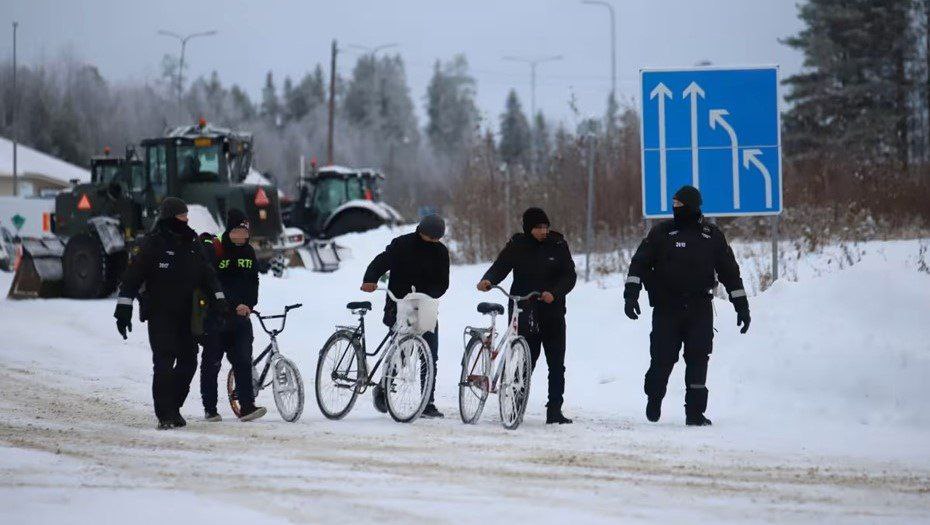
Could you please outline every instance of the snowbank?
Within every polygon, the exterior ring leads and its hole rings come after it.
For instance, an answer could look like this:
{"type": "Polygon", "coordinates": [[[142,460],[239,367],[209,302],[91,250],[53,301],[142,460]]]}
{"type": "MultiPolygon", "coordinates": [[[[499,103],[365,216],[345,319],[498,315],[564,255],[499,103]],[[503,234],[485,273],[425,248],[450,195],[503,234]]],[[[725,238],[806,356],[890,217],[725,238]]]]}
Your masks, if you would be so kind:
{"type": "MultiPolygon", "coordinates": [[[[98,509],[101,501],[159,499],[179,491],[214,500],[245,490],[271,495],[255,503],[236,501],[268,519],[284,517],[293,521],[335,521],[349,513],[364,520],[485,522],[489,519],[598,522],[765,521],[928,521],[930,503],[930,326],[925,319],[930,296],[930,276],[914,269],[917,241],[868,243],[858,264],[834,272],[798,273],[798,282],[781,282],[750,300],[753,318],[750,334],[739,335],[732,306],[716,299],[717,331],[709,376],[711,428],[684,428],[682,362],[673,373],[661,423],[648,424],[643,416],[642,376],[648,364],[649,311],[643,300],[644,318],[630,322],[622,313],[620,276],[579,284],[569,297],[566,412],[577,424],[554,429],[543,424],[546,376],[543,363],[535,373],[526,423],[516,432],[503,432],[496,419],[497,399],[490,398],[480,425],[466,427],[457,419],[457,384],[464,326],[487,323],[475,310],[477,302],[504,298],[473,288],[488,265],[453,267],[450,288],[440,307],[440,351],[437,402],[447,419],[402,426],[375,412],[366,393],[346,420],[331,423],[320,416],[312,393],[317,352],[335,325],[355,322],[344,306],[347,301],[372,298],[376,309],[368,318],[369,342],[375,345],[386,330],[379,322],[384,295],[358,291],[365,265],[396,235],[411,228],[383,229],[339,238],[354,254],[335,274],[321,274],[293,268],[285,280],[262,276],[259,309],[270,314],[295,301],[306,305],[292,313],[280,342],[283,351],[301,367],[308,392],[303,419],[291,426],[273,414],[255,425],[201,423],[197,379],[183,411],[190,423],[187,430],[161,434],[152,429],[149,356],[144,327],[137,326],[126,343],[115,332],[112,316],[114,301],[0,301],[0,439],[8,446],[60,450],[77,459],[87,485],[135,487],[135,494],[106,492],[57,481],[69,472],[69,465],[16,467],[17,454],[0,454],[0,469],[24,485],[0,487],[0,508],[15,500],[16,517],[33,507],[45,512],[49,498],[69,502],[70,508],[98,509]]],[[[197,522],[199,499],[180,502],[185,522],[197,522]]],[[[256,325],[256,350],[268,341],[256,325]]],[[[273,408],[269,393],[263,392],[258,401],[273,408]]],[[[3,274],[0,287],[9,287],[10,275],[3,274]]]]}

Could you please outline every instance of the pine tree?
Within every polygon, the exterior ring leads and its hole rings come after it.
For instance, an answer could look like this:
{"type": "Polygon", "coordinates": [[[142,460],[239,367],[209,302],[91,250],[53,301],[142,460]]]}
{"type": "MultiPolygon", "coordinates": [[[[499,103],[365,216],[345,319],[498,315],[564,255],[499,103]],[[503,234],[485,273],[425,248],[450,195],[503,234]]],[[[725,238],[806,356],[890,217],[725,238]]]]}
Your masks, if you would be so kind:
{"type": "Polygon", "coordinates": [[[262,91],[262,100],[260,110],[260,116],[270,124],[276,126],[280,124],[281,109],[276,90],[273,78],[273,74],[270,70],[266,76],[266,80],[265,85],[262,91]]]}
{"type": "Polygon", "coordinates": [[[549,128],[542,112],[537,112],[532,129],[532,141],[534,158],[532,166],[536,173],[544,173],[548,171],[548,165],[552,147],[549,128]]]}
{"type": "Polygon", "coordinates": [[[502,159],[509,164],[521,164],[525,168],[529,169],[530,143],[531,139],[529,125],[515,90],[511,89],[507,97],[504,113],[500,117],[500,137],[499,148],[502,159]]]}
{"type": "Polygon", "coordinates": [[[426,97],[428,119],[426,133],[434,150],[450,157],[456,157],[467,152],[476,141],[478,118],[478,111],[475,101],[475,81],[468,72],[467,59],[462,55],[458,55],[444,65],[438,61],[434,64],[434,71],[428,86],[426,97]]]}

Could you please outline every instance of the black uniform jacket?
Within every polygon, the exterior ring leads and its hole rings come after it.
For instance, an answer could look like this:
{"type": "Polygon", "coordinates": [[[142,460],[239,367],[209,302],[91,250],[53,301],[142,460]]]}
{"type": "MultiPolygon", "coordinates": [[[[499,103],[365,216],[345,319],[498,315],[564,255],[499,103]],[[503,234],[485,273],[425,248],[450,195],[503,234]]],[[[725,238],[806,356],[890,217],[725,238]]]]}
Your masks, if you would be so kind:
{"type": "Polygon", "coordinates": [[[494,284],[501,283],[512,270],[514,275],[510,293],[514,295],[524,295],[536,291],[542,292],[547,291],[554,295],[555,301],[549,305],[538,301],[537,310],[541,315],[550,314],[564,315],[566,310],[566,296],[575,286],[577,277],[573,260],[567,242],[561,234],[552,230],[543,242],[538,241],[531,235],[519,232],[513,236],[484,275],[483,278],[494,284]]]}
{"type": "Polygon", "coordinates": [[[732,299],[745,296],[739,268],[734,255],[722,232],[714,225],[700,220],[679,225],[675,220],[666,220],[654,226],[635,252],[630,264],[624,297],[636,299],[641,285],[645,284],[652,307],[678,303],[694,298],[709,297],[717,284],[717,278],[724,286],[732,299]]]}
{"type": "MultiPolygon", "coordinates": [[[[450,265],[448,249],[441,242],[431,242],[423,240],[418,233],[414,232],[396,237],[384,251],[375,257],[369,265],[364,275],[363,282],[376,283],[386,272],[390,272],[388,288],[396,297],[401,298],[408,294],[414,286],[417,292],[426,294],[434,298],[439,298],[448,290],[450,265]]],[[[388,297],[385,306],[385,324],[393,325],[396,312],[396,304],[388,297]]]]}
{"type": "Polygon", "coordinates": [[[173,231],[164,220],[158,222],[151,232],[141,241],[138,252],[132,257],[124,274],[120,287],[118,303],[131,305],[143,284],[145,285],[145,303],[146,317],[177,316],[189,316],[192,310],[193,292],[198,287],[209,297],[225,298],[212,267],[204,256],[193,230],[188,227],[180,232],[173,231]]]}

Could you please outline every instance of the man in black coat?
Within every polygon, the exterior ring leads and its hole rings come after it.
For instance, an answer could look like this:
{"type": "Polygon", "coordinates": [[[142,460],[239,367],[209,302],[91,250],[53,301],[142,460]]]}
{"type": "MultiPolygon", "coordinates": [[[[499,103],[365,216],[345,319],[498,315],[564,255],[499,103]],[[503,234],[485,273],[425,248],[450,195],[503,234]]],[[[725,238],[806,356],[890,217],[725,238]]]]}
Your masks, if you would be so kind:
{"type": "MultiPolygon", "coordinates": [[[[396,297],[401,298],[410,293],[412,289],[438,299],[448,290],[450,263],[448,249],[439,241],[445,235],[445,223],[438,215],[428,215],[421,220],[415,232],[397,237],[378,255],[370,263],[363,278],[362,290],[369,293],[375,291],[378,281],[385,273],[390,272],[388,288],[396,297]]],[[[436,329],[423,335],[431,350],[434,364],[434,378],[438,359],[438,322],[436,329]]],[[[397,305],[389,296],[386,301],[383,321],[388,326],[392,328],[396,320],[397,305]]],[[[429,401],[422,414],[425,418],[442,418],[443,414],[434,405],[435,380],[429,401]]],[[[374,390],[374,400],[376,408],[382,412],[386,411],[383,391],[379,385],[374,390]]]]}
{"type": "Polygon", "coordinates": [[[713,336],[713,291],[717,286],[717,279],[723,283],[737,312],[737,325],[742,327],[741,333],[746,333],[750,323],[749,305],[734,255],[723,234],[717,227],[703,219],[700,207],[702,203],[700,192],[692,186],[683,186],[673,197],[674,219],[661,222],[653,228],[641,243],[631,260],[624,293],[626,316],[636,320],[640,313],[638,299],[641,287],[645,285],[653,311],[650,351],[651,361],[643,384],[648,399],[646,413],[649,421],[658,422],[669,376],[684,344],[686,395],[685,393],[686,425],[699,426],[710,425],[711,421],[704,416],[708,398],[708,391],[705,384],[713,336]]]}
{"type": "Polygon", "coordinates": [[[147,319],[149,339],[153,354],[153,389],[154,406],[159,429],[168,429],[187,425],[179,411],[189,393],[190,383],[197,368],[197,349],[191,330],[194,291],[198,288],[213,301],[211,307],[217,311],[226,311],[227,304],[215,274],[203,255],[194,231],[187,224],[187,206],[182,200],[168,196],[161,204],[159,218],[153,229],[144,239],[130,261],[121,283],[114,315],[119,333],[126,339],[127,331],[131,331],[132,303],[144,286],[143,318],[147,319]]]}
{"type": "Polygon", "coordinates": [[[257,303],[259,282],[255,251],[249,243],[250,223],[245,213],[237,209],[230,209],[227,214],[226,229],[221,238],[213,238],[203,247],[215,270],[228,303],[234,306],[234,312],[218,312],[208,315],[205,324],[204,348],[200,372],[201,394],[207,421],[218,422],[221,418],[217,411],[217,377],[221,367],[222,358],[225,353],[233,368],[236,386],[236,394],[240,407],[240,421],[250,421],[259,418],[266,414],[266,408],[255,406],[255,396],[252,383],[252,352],[253,334],[249,315],[257,303]]]}
{"type": "Polygon", "coordinates": [[[565,382],[566,296],[573,288],[576,282],[575,266],[567,243],[562,235],[549,229],[549,219],[541,208],[528,208],[523,215],[523,233],[514,234],[477,286],[479,290],[486,291],[503,280],[512,270],[514,275],[510,293],[514,295],[525,295],[535,291],[541,292],[540,298],[523,307],[519,324],[520,334],[528,341],[532,355],[534,368],[543,347],[548,367],[548,384],[547,423],[569,424],[573,421],[563,415],[562,410],[565,382]]]}

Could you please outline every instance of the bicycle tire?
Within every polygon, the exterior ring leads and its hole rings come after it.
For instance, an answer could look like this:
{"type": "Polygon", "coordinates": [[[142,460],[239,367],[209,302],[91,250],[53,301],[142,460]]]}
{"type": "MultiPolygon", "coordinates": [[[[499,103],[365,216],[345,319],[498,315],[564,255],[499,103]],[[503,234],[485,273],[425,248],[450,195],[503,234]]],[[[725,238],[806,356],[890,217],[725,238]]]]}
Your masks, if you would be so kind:
{"type": "MultiPolygon", "coordinates": [[[[351,411],[357,399],[359,392],[358,384],[360,380],[366,380],[364,358],[352,332],[344,331],[338,331],[331,335],[321,350],[319,355],[315,377],[315,391],[318,407],[325,417],[332,420],[340,420],[351,411]],[[348,390],[350,394],[343,406],[325,406],[324,399],[324,393],[320,390],[327,380],[335,383],[336,379],[332,377],[334,371],[329,369],[330,379],[324,378],[324,365],[328,356],[334,349],[334,345],[341,341],[348,343],[346,349],[351,348],[354,356],[349,358],[350,362],[346,369],[347,375],[351,376],[351,362],[353,358],[356,363],[355,387],[341,386],[336,388],[348,390]]],[[[334,366],[338,366],[340,362],[336,362],[334,366]]]]}
{"type": "Polygon", "coordinates": [[[236,392],[236,387],[234,371],[230,368],[227,378],[227,392],[230,406],[234,414],[237,418],[241,416],[241,409],[236,392]]]}
{"type": "Polygon", "coordinates": [[[463,357],[459,386],[459,411],[462,422],[466,424],[475,424],[480,417],[489,394],[490,386],[491,362],[489,352],[484,346],[482,339],[478,337],[472,337],[466,345],[463,357]],[[465,405],[470,401],[478,403],[470,409],[465,405]]]}
{"type": "Polygon", "coordinates": [[[272,365],[273,378],[272,383],[272,389],[276,405],[279,413],[284,421],[291,422],[296,422],[301,416],[304,405],[304,387],[300,371],[294,363],[285,357],[279,357],[272,365]],[[296,390],[296,402],[292,408],[288,405],[290,404],[284,395],[285,391],[283,389],[285,383],[296,390]],[[282,377],[286,378],[282,385],[282,377]]]}
{"type": "Polygon", "coordinates": [[[506,359],[502,365],[499,394],[499,402],[501,422],[504,427],[509,430],[514,430],[519,427],[522,422],[529,396],[531,378],[533,369],[531,353],[527,341],[522,337],[516,337],[511,344],[509,356],[502,356],[506,359]],[[516,374],[514,377],[519,386],[513,387],[514,382],[510,381],[508,375],[512,373],[516,374]],[[505,407],[509,407],[510,413],[505,415],[505,407]],[[517,370],[511,370],[514,366],[517,370]]]}
{"type": "Polygon", "coordinates": [[[399,339],[391,350],[391,354],[385,359],[385,369],[384,373],[385,395],[388,412],[395,421],[401,423],[409,423],[418,419],[427,405],[435,380],[434,375],[432,354],[427,343],[422,337],[415,335],[408,335],[399,339]],[[412,381],[402,381],[407,385],[419,379],[420,395],[420,402],[414,409],[401,413],[400,408],[399,389],[397,383],[397,375],[391,376],[391,370],[396,370],[398,365],[406,374],[411,376],[412,381]],[[405,358],[402,352],[407,344],[414,344],[417,354],[415,358],[409,357],[405,358]],[[420,370],[410,372],[414,362],[420,365],[420,370]],[[425,378],[422,371],[425,367],[425,378]],[[402,363],[396,363],[399,358],[402,363]]]}

